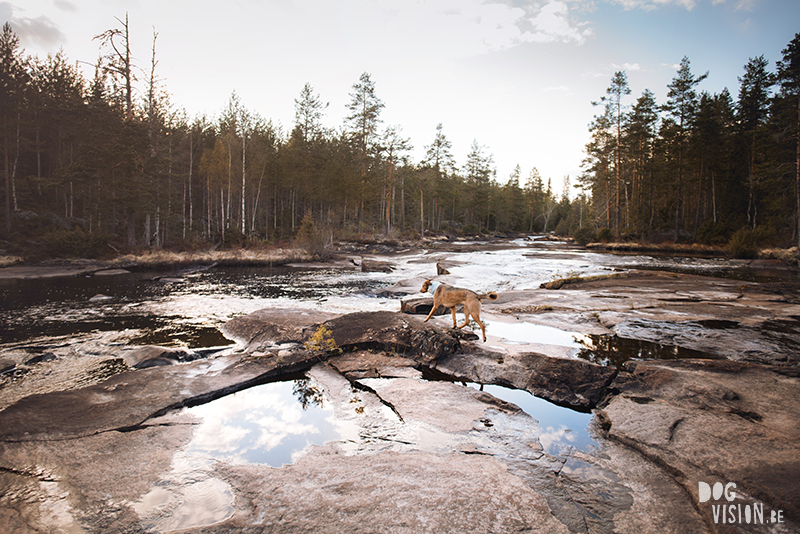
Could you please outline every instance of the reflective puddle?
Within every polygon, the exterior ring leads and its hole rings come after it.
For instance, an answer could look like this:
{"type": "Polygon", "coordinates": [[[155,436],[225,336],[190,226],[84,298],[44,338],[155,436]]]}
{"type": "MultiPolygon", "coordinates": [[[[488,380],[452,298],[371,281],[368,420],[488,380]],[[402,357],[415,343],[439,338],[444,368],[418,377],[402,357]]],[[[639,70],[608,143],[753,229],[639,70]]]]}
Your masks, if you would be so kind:
{"type": "MultiPolygon", "coordinates": [[[[570,355],[603,366],[613,366],[622,370],[625,363],[632,360],[714,359],[720,359],[721,357],[711,353],[636,339],[632,339],[611,335],[584,334],[562,330],[552,327],[524,322],[515,323],[495,321],[491,323],[491,334],[500,337],[503,342],[514,344],[527,344],[531,343],[571,347],[570,355]]],[[[693,324],[707,328],[724,329],[736,328],[739,324],[729,321],[706,321],[693,324]]]]}
{"type": "Polygon", "coordinates": [[[309,378],[305,378],[292,381],[270,383],[244,390],[203,405],[188,408],[184,411],[201,421],[186,452],[205,456],[235,464],[255,463],[278,467],[292,463],[313,444],[321,444],[339,438],[338,434],[332,423],[333,411],[331,404],[309,378]]]}
{"type": "Polygon", "coordinates": [[[570,347],[579,348],[583,346],[582,341],[585,335],[575,332],[571,332],[552,327],[524,322],[507,322],[495,321],[491,323],[491,334],[501,337],[504,342],[515,344],[522,344],[535,343],[570,347]]]}
{"type": "Polygon", "coordinates": [[[320,389],[308,377],[292,381],[276,382],[253,387],[182,411],[197,421],[190,444],[173,456],[171,471],[133,506],[145,527],[159,532],[211,525],[229,518],[234,512],[234,494],[229,484],[214,475],[214,465],[220,461],[232,464],[256,463],[277,467],[293,463],[312,446],[340,438],[333,425],[333,409],[320,389]]]}
{"type": "MultiPolygon", "coordinates": [[[[593,416],[591,413],[584,413],[556,405],[533,395],[526,391],[495,385],[484,385],[482,390],[502,400],[515,404],[539,422],[539,438],[544,452],[556,456],[566,455],[572,447],[582,451],[587,452],[598,444],[589,433],[588,426],[593,416]]],[[[469,383],[468,386],[479,389],[479,384],[469,383]]]]}

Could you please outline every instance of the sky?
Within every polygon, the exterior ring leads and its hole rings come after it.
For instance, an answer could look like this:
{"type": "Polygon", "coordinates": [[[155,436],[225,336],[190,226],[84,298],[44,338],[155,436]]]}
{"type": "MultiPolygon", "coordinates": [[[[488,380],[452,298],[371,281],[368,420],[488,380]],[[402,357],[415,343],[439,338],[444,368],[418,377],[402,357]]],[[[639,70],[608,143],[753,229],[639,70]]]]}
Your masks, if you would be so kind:
{"type": "Polygon", "coordinates": [[[560,192],[567,175],[575,186],[590,136],[588,125],[602,110],[591,103],[603,97],[615,72],[625,70],[632,93],[623,102],[630,106],[648,88],[662,104],[681,59],[688,56],[694,75],[710,74],[697,88],[715,94],[727,88],[736,100],[740,78],[749,59],[765,55],[773,71],[782,51],[800,30],[800,0],[224,0],[0,0],[0,21],[10,21],[27,55],[45,57],[62,49],[70,61],[77,61],[90,80],[101,44],[92,38],[120,24],[128,14],[133,58],[139,69],[139,97],[150,69],[154,31],[158,34],[156,42],[156,75],[176,109],[184,109],[189,117],[217,118],[235,90],[245,108],[277,123],[286,135],[294,125],[295,100],[307,82],[327,105],[322,125],[337,130],[343,126],[353,87],[363,72],[369,73],[383,107],[381,127],[398,126],[415,147],[409,155],[414,163],[422,160],[440,122],[458,167],[463,167],[474,141],[493,159],[497,181],[504,183],[519,164],[523,186],[534,168],[560,192]]]}

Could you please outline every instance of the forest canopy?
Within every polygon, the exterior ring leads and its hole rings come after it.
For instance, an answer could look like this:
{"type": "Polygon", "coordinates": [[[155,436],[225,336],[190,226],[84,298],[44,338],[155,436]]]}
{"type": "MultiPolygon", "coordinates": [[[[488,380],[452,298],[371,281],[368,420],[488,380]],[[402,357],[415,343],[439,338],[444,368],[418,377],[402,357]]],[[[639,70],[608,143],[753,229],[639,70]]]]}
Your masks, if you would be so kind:
{"type": "Polygon", "coordinates": [[[686,57],[669,87],[668,102],[658,103],[648,89],[631,105],[626,73],[616,72],[591,124],[582,175],[571,185],[569,177],[543,178],[534,167],[524,176],[519,165],[510,176],[498,180],[491,153],[476,140],[458,166],[442,123],[430,135],[421,161],[411,161],[412,140],[404,137],[401,125],[384,125],[381,116],[384,104],[369,72],[353,82],[345,122],[334,129],[325,125],[326,103],[308,82],[294,101],[295,120],[289,132],[245,106],[235,91],[214,118],[189,116],[172,102],[158,70],[156,33],[148,65],[133,64],[126,18],[95,38],[100,53],[91,79],[62,51],[43,59],[26,55],[8,22],[0,34],[0,139],[4,160],[2,186],[3,210],[0,246],[9,253],[61,256],[105,254],[115,249],[247,245],[293,239],[310,227],[330,241],[359,235],[420,236],[427,232],[457,235],[518,232],[555,232],[584,242],[602,238],[722,243],[741,238],[785,247],[797,243],[800,206],[800,140],[800,33],[785,49],[773,71],[762,55],[747,61],[735,100],[727,90],[713,95],[694,89],[709,73],[695,76],[686,57]]]}

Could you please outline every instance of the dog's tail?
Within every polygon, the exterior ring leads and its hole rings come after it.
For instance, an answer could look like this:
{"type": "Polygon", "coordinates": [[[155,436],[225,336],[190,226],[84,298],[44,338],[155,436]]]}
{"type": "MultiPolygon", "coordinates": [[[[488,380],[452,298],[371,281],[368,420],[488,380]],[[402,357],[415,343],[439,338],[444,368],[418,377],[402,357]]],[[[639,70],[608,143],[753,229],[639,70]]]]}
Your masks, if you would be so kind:
{"type": "Polygon", "coordinates": [[[480,294],[477,296],[479,300],[487,299],[492,300],[496,300],[498,299],[498,295],[497,293],[492,291],[487,293],[480,294]]]}

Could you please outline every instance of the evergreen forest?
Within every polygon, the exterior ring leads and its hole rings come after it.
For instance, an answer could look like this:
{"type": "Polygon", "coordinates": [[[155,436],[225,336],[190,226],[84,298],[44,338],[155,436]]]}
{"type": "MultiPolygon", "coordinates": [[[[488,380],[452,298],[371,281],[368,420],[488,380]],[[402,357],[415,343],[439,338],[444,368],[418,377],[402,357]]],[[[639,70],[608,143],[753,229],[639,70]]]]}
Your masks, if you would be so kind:
{"type": "Polygon", "coordinates": [[[133,65],[127,17],[96,38],[100,54],[91,79],[62,52],[43,58],[26,55],[8,22],[0,33],[0,144],[3,154],[1,250],[29,257],[106,255],[125,250],[243,246],[290,241],[309,225],[328,242],[360,236],[419,237],[427,233],[455,235],[537,232],[573,236],[582,243],[599,239],[726,244],[736,242],[789,247],[800,242],[800,33],[782,50],[782,59],[772,67],[763,56],[749,59],[744,66],[736,94],[698,92],[697,85],[710,74],[695,74],[685,57],[668,88],[668,101],[659,103],[648,89],[632,103],[625,71],[617,72],[598,101],[580,177],[542,177],[535,168],[524,174],[518,165],[511,176],[498,179],[489,149],[475,141],[459,166],[442,123],[423,142],[423,161],[411,161],[412,140],[404,137],[401,125],[384,125],[381,115],[384,105],[368,72],[353,82],[345,121],[336,128],[325,127],[326,104],[309,83],[302,87],[294,101],[295,121],[288,132],[243,104],[235,91],[214,118],[189,116],[174,103],[159,77],[155,33],[149,65],[133,65]]]}

